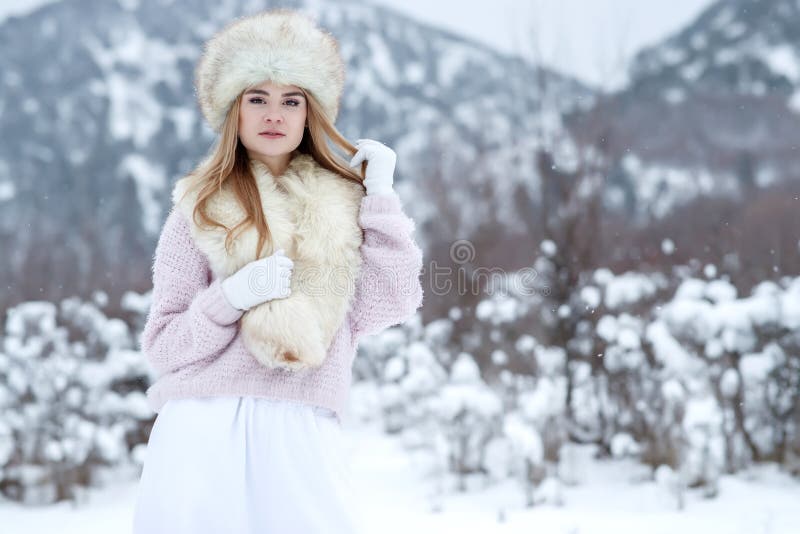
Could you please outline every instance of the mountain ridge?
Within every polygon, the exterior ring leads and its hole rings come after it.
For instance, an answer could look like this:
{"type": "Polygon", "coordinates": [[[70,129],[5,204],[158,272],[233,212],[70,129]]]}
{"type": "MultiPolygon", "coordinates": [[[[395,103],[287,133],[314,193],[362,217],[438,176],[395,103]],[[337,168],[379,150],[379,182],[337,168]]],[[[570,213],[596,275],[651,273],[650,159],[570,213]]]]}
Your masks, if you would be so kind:
{"type": "MultiPolygon", "coordinates": [[[[338,129],[348,138],[374,137],[393,146],[399,155],[397,187],[410,202],[409,211],[424,224],[436,207],[418,190],[438,156],[436,143],[449,144],[463,165],[446,171],[440,179],[450,182],[464,178],[462,170],[487,151],[495,151],[513,139],[528,139],[543,127],[537,113],[540,95],[533,89],[541,79],[560,89],[559,104],[565,108],[587,102],[593,93],[581,83],[526,64],[471,39],[424,24],[387,8],[353,0],[264,2],[193,0],[126,0],[121,2],[76,0],[45,5],[23,17],[0,24],[0,45],[7,51],[0,59],[0,121],[3,141],[0,145],[0,233],[7,250],[15,251],[0,264],[2,274],[20,282],[10,290],[12,301],[36,295],[84,294],[99,284],[114,297],[126,289],[145,291],[150,283],[149,264],[157,233],[168,209],[170,184],[194,167],[216,138],[202,121],[193,93],[193,70],[204,40],[235,17],[272,7],[289,7],[313,13],[339,40],[348,71],[338,129]],[[514,94],[498,99],[494,90],[504,82],[514,94]],[[29,273],[58,273],[55,277],[23,275],[29,273]]],[[[514,181],[530,182],[533,174],[513,174],[514,181]]]]}

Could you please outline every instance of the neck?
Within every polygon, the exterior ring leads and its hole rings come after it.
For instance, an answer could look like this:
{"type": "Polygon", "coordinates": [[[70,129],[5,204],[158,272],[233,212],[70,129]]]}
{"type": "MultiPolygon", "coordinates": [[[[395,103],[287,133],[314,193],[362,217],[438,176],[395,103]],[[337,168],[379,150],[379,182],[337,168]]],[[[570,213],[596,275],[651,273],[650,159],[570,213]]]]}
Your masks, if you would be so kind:
{"type": "Polygon", "coordinates": [[[256,155],[258,156],[251,155],[250,157],[257,160],[267,167],[271,174],[276,177],[282,175],[286,170],[295,154],[294,152],[272,156],[256,155]]]}

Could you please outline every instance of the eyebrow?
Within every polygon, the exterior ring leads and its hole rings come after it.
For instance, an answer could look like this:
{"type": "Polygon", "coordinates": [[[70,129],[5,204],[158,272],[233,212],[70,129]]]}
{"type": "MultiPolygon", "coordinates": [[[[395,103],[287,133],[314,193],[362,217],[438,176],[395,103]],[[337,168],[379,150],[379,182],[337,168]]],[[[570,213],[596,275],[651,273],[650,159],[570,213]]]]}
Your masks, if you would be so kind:
{"type": "MultiPolygon", "coordinates": [[[[256,89],[251,89],[244,94],[263,94],[269,97],[269,92],[264,90],[256,89]]],[[[303,92],[296,91],[292,92],[283,93],[281,97],[294,96],[304,96],[303,92]]]]}

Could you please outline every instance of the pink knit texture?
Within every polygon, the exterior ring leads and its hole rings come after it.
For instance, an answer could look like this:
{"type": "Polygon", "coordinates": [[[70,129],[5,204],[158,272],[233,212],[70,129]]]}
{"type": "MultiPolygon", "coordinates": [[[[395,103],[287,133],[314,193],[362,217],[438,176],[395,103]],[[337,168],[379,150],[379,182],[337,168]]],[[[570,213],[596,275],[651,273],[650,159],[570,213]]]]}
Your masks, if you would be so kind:
{"type": "Polygon", "coordinates": [[[397,192],[386,194],[364,196],[360,205],[359,224],[364,230],[364,241],[360,249],[363,260],[350,309],[328,350],[325,362],[318,368],[300,371],[267,368],[258,362],[245,348],[240,337],[238,321],[244,313],[230,305],[220,288],[221,279],[213,278],[207,258],[194,244],[186,218],[174,208],[165,222],[156,248],[153,265],[153,288],[151,306],[140,340],[143,353],[159,376],[147,392],[148,402],[157,413],[168,399],[204,396],[256,396],[293,401],[332,409],[340,418],[345,410],[352,378],[352,365],[359,339],[408,320],[422,304],[423,292],[420,277],[422,266],[422,252],[413,239],[414,221],[404,214],[397,192]]]}

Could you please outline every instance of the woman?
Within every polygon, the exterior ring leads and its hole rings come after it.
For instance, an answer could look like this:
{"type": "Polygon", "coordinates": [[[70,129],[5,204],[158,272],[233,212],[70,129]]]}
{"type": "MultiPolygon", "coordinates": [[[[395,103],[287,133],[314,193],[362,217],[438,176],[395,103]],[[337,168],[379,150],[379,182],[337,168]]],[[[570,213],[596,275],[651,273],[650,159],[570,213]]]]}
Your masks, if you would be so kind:
{"type": "Polygon", "coordinates": [[[237,20],[207,42],[196,72],[197,94],[204,117],[220,137],[207,158],[191,173],[177,182],[172,194],[174,205],[162,229],[154,257],[152,304],[141,338],[142,351],[159,375],[146,394],[158,415],[150,436],[135,509],[134,533],[358,533],[358,512],[350,488],[340,434],[358,339],[409,319],[422,304],[421,251],[413,240],[414,222],[404,214],[392,184],[396,156],[391,149],[371,139],[349,144],[334,128],[344,81],[344,66],[335,40],[305,16],[282,8],[237,20]],[[347,167],[328,149],[328,139],[354,156],[347,167]]]}

